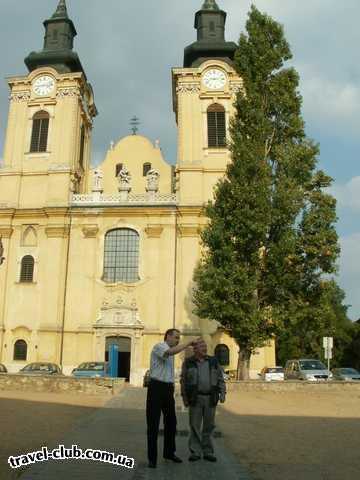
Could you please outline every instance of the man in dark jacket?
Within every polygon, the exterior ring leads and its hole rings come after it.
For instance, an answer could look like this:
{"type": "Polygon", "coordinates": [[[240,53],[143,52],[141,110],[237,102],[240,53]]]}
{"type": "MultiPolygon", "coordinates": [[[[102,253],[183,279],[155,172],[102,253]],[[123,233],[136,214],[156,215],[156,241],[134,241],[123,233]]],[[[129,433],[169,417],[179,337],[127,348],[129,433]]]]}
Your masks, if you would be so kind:
{"type": "Polygon", "coordinates": [[[207,346],[204,340],[200,339],[194,346],[194,355],[186,359],[183,363],[181,377],[181,392],[183,399],[184,405],[189,408],[189,415],[190,433],[189,444],[190,454],[189,461],[196,461],[200,459],[202,454],[204,459],[212,462],[216,461],[212,442],[211,435],[215,427],[214,423],[216,406],[219,400],[223,404],[225,400],[226,390],[222,369],[216,358],[207,355],[207,346]]]}

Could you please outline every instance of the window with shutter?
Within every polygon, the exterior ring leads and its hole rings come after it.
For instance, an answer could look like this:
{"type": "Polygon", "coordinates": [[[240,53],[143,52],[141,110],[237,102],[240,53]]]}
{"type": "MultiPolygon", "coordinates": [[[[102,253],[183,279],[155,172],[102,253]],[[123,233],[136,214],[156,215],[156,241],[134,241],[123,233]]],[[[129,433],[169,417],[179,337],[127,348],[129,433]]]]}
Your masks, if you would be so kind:
{"type": "Polygon", "coordinates": [[[224,107],[218,104],[212,104],[208,109],[207,113],[208,133],[208,148],[217,148],[226,147],[226,124],[225,111],[224,107]]]}
{"type": "Polygon", "coordinates": [[[215,349],[215,356],[218,360],[219,364],[222,366],[226,366],[230,364],[230,352],[228,347],[224,344],[218,344],[215,349]]]}
{"type": "Polygon", "coordinates": [[[81,127],[80,150],[79,159],[79,163],[82,168],[84,168],[84,157],[85,139],[85,129],[83,124],[81,127]]]}
{"type": "Polygon", "coordinates": [[[115,176],[117,177],[122,169],[123,169],[123,165],[124,164],[120,163],[116,165],[116,169],[115,176]]]}
{"type": "Polygon", "coordinates": [[[33,119],[31,141],[30,152],[46,152],[47,150],[48,139],[49,121],[49,114],[44,111],[40,111],[34,115],[33,119]]]}
{"type": "Polygon", "coordinates": [[[16,360],[26,360],[27,358],[27,343],[23,340],[17,340],[14,345],[14,354],[13,359],[16,360]]]}
{"type": "Polygon", "coordinates": [[[34,259],[31,255],[27,255],[22,258],[21,265],[20,282],[23,283],[29,283],[33,282],[34,264],[34,259]]]}

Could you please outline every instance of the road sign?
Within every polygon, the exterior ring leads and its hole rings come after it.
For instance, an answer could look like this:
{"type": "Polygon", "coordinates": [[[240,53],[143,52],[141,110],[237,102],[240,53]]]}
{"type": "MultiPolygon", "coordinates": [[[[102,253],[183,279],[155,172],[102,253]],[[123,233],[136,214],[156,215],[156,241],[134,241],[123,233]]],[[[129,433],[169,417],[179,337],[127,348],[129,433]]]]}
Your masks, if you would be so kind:
{"type": "Polygon", "coordinates": [[[333,337],[323,337],[324,359],[325,358],[328,362],[328,366],[329,378],[330,376],[330,361],[332,358],[333,341],[333,337]]]}
{"type": "Polygon", "coordinates": [[[332,350],[331,348],[327,348],[325,349],[324,358],[327,359],[332,359],[332,350]]]}
{"type": "Polygon", "coordinates": [[[330,348],[331,350],[333,347],[333,337],[323,337],[323,348],[326,349],[330,348]]]}

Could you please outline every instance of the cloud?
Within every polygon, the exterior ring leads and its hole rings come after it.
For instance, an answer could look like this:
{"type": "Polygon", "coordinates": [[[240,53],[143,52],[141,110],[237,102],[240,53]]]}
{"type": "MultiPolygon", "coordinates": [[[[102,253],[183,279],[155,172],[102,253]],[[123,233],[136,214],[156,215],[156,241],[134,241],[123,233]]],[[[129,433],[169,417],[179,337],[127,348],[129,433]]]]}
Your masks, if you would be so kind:
{"type": "Polygon", "coordinates": [[[360,176],[355,176],[351,180],[344,184],[336,184],[329,189],[331,194],[334,195],[338,202],[338,206],[341,208],[347,208],[360,213],[360,176]]]}
{"type": "Polygon", "coordinates": [[[339,283],[346,293],[346,297],[345,302],[351,306],[348,312],[351,319],[356,320],[360,318],[360,298],[359,294],[360,274],[360,232],[348,236],[340,237],[340,243],[342,252],[340,259],[340,264],[339,283]]]}
{"type": "Polygon", "coordinates": [[[299,68],[302,79],[301,85],[301,89],[304,100],[304,117],[313,123],[318,125],[319,130],[332,130],[335,136],[351,135],[358,134],[358,128],[360,124],[360,88],[358,84],[347,81],[342,81],[327,77],[326,75],[310,66],[300,66],[299,68]]]}

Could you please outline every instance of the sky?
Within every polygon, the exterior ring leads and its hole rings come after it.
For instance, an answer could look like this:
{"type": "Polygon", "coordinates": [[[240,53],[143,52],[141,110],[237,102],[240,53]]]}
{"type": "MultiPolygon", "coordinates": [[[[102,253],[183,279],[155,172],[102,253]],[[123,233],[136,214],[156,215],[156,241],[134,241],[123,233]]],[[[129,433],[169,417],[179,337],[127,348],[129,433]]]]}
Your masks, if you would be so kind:
{"type": "MultiPolygon", "coordinates": [[[[346,293],[345,303],[350,306],[348,312],[351,319],[360,319],[360,174],[359,170],[360,150],[360,64],[359,60],[360,30],[358,26],[360,15],[360,0],[218,0],[218,4],[228,13],[226,38],[236,42],[244,28],[251,2],[282,24],[294,56],[292,63],[300,74],[300,89],[303,96],[303,111],[307,134],[320,144],[319,166],[335,179],[331,191],[338,200],[338,218],[337,229],[342,250],[337,280],[346,293]]],[[[79,55],[88,78],[94,89],[99,116],[95,120],[93,135],[93,163],[97,164],[103,159],[111,141],[116,141],[130,133],[130,120],[135,114],[141,120],[140,133],[154,141],[159,139],[166,161],[176,163],[177,131],[172,105],[171,68],[182,66],[184,47],[195,41],[194,14],[201,6],[204,0],[67,0],[68,12],[76,27],[78,34],[75,40],[75,49],[79,55]]],[[[55,12],[58,0],[0,0],[0,160],[2,156],[7,118],[9,92],[5,77],[27,73],[23,60],[31,51],[42,50],[44,30],[42,22],[55,12]]]]}

